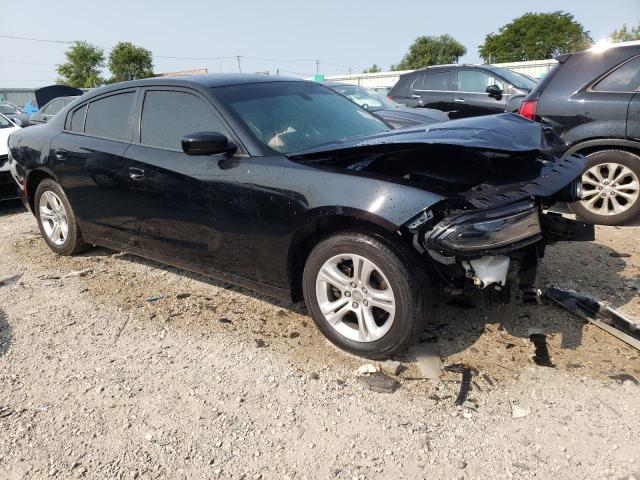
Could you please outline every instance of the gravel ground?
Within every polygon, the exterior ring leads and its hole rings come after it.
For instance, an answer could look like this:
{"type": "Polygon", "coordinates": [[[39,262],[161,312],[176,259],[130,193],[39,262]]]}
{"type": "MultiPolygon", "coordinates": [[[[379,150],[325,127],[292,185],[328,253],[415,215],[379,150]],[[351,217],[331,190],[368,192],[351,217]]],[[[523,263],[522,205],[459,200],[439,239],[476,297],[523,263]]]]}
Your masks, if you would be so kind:
{"type": "MultiPolygon", "coordinates": [[[[333,348],[317,331],[302,305],[288,305],[196,275],[135,257],[98,248],[74,258],[54,256],[39,237],[34,219],[16,206],[0,206],[0,442],[0,479],[76,478],[118,479],[241,478],[307,479],[446,478],[640,479],[640,385],[640,352],[553,305],[453,307],[440,302],[425,337],[442,356],[444,364],[466,362],[478,369],[468,401],[461,409],[452,405],[460,386],[460,374],[445,373],[440,384],[422,379],[417,366],[402,358],[405,368],[397,377],[401,387],[392,395],[364,390],[353,371],[366,362],[333,348]],[[530,327],[546,332],[554,368],[536,366],[532,360],[534,348],[528,337],[530,327]],[[513,419],[513,411],[529,414],[513,419]]],[[[597,242],[552,246],[542,264],[541,279],[593,295],[640,319],[640,225],[597,228],[597,242]],[[631,255],[623,258],[611,256],[614,251],[631,255]]]]}

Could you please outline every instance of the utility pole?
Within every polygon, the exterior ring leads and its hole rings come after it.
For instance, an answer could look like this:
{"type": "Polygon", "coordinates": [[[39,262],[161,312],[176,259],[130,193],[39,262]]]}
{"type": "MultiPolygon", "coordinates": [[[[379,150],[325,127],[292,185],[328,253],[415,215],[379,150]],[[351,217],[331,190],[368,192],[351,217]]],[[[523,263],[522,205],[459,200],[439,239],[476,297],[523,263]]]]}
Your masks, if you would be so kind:
{"type": "Polygon", "coordinates": [[[320,60],[316,59],[315,64],[316,62],[316,74],[319,74],[319,70],[320,60]]]}
{"type": "Polygon", "coordinates": [[[242,73],[241,66],[241,57],[242,56],[238,55],[236,56],[238,65],[239,73],[242,73]]]}

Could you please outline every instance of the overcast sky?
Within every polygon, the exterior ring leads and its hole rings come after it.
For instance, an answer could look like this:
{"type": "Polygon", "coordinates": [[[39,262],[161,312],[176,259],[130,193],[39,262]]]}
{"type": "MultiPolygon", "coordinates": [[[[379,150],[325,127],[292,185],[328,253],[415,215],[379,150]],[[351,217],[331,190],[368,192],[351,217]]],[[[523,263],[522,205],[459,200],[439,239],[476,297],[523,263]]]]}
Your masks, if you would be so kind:
{"type": "MultiPolygon", "coordinates": [[[[464,62],[479,62],[478,49],[486,34],[528,11],[547,12],[561,9],[573,14],[598,41],[626,22],[632,25],[640,24],[640,0],[514,0],[503,2],[476,0],[439,1],[339,0],[280,0],[276,2],[253,0],[214,1],[208,0],[109,0],[97,3],[90,0],[28,0],[24,1],[4,0],[0,8],[1,15],[0,34],[55,40],[84,40],[108,49],[119,41],[130,41],[153,51],[156,72],[201,68],[208,68],[209,72],[238,71],[237,59],[205,60],[171,59],[156,57],[231,57],[242,55],[242,71],[250,72],[280,69],[281,73],[314,74],[316,69],[315,60],[320,60],[320,72],[328,75],[347,72],[351,68],[355,73],[375,63],[386,69],[399,61],[417,36],[451,34],[468,48],[464,62]]],[[[63,62],[67,45],[0,38],[0,87],[39,86],[52,83],[56,78],[55,65],[63,62]]]]}

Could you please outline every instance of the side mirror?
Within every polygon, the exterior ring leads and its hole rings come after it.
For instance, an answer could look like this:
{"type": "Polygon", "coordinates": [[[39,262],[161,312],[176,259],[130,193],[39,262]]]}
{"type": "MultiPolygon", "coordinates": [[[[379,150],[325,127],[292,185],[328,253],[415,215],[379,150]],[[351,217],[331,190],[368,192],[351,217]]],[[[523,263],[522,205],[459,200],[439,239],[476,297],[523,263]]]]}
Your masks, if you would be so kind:
{"type": "Polygon", "coordinates": [[[499,86],[495,85],[491,85],[486,87],[486,92],[490,97],[494,97],[498,99],[501,98],[502,94],[503,94],[502,90],[499,86]]]}
{"type": "Polygon", "coordinates": [[[15,125],[19,127],[23,127],[25,126],[23,122],[20,118],[14,118],[12,120],[15,125]]]}
{"type": "Polygon", "coordinates": [[[237,151],[237,146],[228,140],[226,136],[217,132],[197,132],[183,136],[182,141],[182,151],[188,155],[211,155],[224,153],[230,155],[237,151]]]}

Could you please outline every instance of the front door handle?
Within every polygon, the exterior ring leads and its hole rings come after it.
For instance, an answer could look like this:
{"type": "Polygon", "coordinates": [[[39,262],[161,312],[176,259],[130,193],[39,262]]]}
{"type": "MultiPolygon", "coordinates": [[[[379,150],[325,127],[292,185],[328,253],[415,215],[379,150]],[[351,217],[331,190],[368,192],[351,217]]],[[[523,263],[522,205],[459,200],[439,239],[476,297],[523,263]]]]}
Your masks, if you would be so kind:
{"type": "Polygon", "coordinates": [[[129,170],[130,178],[133,180],[139,181],[144,179],[145,177],[145,173],[143,169],[132,167],[130,167],[129,170]]]}
{"type": "Polygon", "coordinates": [[[463,98],[455,98],[453,101],[456,103],[466,103],[466,100],[463,98]]]}
{"type": "Polygon", "coordinates": [[[67,152],[66,150],[62,149],[58,149],[54,150],[54,152],[55,155],[58,160],[64,160],[66,156],[67,152]]]}
{"type": "Polygon", "coordinates": [[[414,98],[420,99],[421,97],[421,96],[417,94],[413,94],[411,95],[413,99],[414,98]]]}

